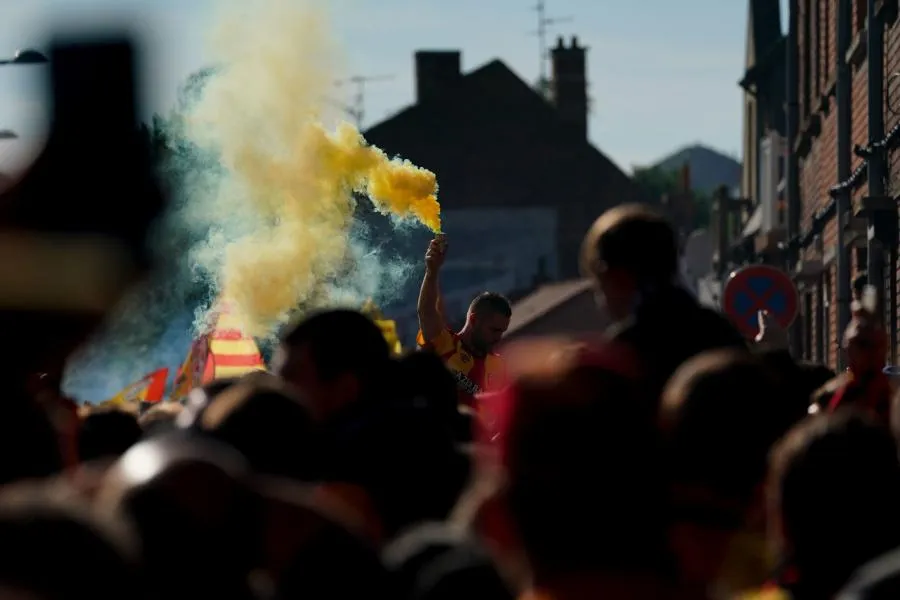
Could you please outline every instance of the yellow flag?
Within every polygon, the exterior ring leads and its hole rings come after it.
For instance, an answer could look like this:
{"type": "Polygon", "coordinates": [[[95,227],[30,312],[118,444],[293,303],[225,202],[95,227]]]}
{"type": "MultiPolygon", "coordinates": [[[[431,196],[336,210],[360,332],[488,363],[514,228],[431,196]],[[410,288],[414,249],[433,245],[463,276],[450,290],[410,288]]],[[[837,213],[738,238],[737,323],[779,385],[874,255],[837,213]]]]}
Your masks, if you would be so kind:
{"type": "Polygon", "coordinates": [[[402,354],[403,350],[397,331],[396,321],[383,319],[381,320],[376,320],[375,322],[381,330],[392,353],[399,355],[402,354]]]}
{"type": "Polygon", "coordinates": [[[161,401],[163,397],[168,376],[168,368],[161,368],[149,374],[140,380],[128,386],[117,394],[103,403],[102,406],[115,406],[126,405],[134,402],[153,403],[161,401]]]}
{"type": "Polygon", "coordinates": [[[398,355],[402,353],[403,349],[398,336],[396,323],[394,320],[386,319],[380,309],[370,297],[363,305],[359,311],[371,319],[381,330],[390,349],[393,354],[398,355]]]}

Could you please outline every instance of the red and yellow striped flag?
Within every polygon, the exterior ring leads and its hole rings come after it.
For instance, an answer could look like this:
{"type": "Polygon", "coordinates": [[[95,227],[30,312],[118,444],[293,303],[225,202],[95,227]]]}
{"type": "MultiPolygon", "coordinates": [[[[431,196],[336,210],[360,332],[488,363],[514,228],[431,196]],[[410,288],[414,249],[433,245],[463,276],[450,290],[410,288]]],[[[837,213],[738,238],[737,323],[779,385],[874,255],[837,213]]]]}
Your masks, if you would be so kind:
{"type": "Polygon", "coordinates": [[[114,406],[125,405],[133,403],[155,403],[161,401],[164,395],[169,369],[167,368],[161,368],[147,375],[140,380],[128,386],[111,398],[101,404],[105,406],[114,406]]]}
{"type": "Polygon", "coordinates": [[[187,397],[193,389],[201,384],[209,353],[209,344],[207,335],[203,334],[192,343],[185,361],[177,371],[171,398],[177,401],[187,397]]]}
{"type": "Polygon", "coordinates": [[[212,329],[208,336],[209,351],[203,374],[202,383],[207,383],[216,379],[238,377],[254,371],[261,371],[266,369],[260,352],[253,338],[245,334],[241,323],[228,302],[220,302],[212,329]]]}

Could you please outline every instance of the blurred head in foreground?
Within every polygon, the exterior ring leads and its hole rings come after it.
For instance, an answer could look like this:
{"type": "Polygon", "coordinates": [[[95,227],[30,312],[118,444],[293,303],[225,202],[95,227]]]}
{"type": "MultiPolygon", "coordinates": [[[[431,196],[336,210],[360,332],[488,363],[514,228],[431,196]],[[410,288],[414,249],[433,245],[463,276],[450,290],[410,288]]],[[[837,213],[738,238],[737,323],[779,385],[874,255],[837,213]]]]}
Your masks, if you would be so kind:
{"type": "Polygon", "coordinates": [[[637,384],[627,354],[611,347],[590,350],[563,344],[527,365],[518,364],[512,384],[504,394],[499,412],[496,454],[484,461],[480,480],[460,509],[460,518],[474,520],[513,577],[530,579],[537,588],[551,588],[561,581],[614,577],[622,584],[654,594],[667,564],[664,483],[655,426],[637,384]]]}

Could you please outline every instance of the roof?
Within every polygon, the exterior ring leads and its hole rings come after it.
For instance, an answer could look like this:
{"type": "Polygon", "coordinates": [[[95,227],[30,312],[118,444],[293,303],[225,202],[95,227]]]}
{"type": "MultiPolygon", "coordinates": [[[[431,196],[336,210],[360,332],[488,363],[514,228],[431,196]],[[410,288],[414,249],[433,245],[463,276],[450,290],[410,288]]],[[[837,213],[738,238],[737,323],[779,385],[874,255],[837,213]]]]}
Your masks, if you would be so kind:
{"type": "Polygon", "coordinates": [[[781,8],[779,0],[751,0],[750,6],[753,29],[752,33],[754,45],[758,54],[763,53],[779,41],[782,37],[781,8]]]}
{"type": "MultiPolygon", "coordinates": [[[[745,59],[745,72],[739,84],[744,89],[751,90],[765,77],[769,77],[767,95],[783,96],[785,84],[785,76],[777,70],[785,65],[785,51],[787,38],[782,29],[780,0],[749,0],[747,24],[745,59]]],[[[773,100],[780,108],[780,97],[773,100]]]]}
{"type": "Polygon", "coordinates": [[[592,289],[592,281],[585,279],[576,279],[542,286],[532,293],[514,304],[512,317],[507,335],[515,332],[531,324],[567,302],[592,289]]]}
{"type": "Polygon", "coordinates": [[[779,0],[748,0],[747,33],[747,67],[759,63],[759,59],[782,37],[781,9],[779,0]]]}
{"type": "Polygon", "coordinates": [[[607,180],[612,177],[634,188],[634,198],[645,200],[640,187],[607,156],[584,138],[571,136],[554,106],[543,96],[500,60],[495,59],[467,73],[439,100],[426,103],[414,103],[368,129],[365,133],[366,140],[378,146],[402,148],[405,157],[417,164],[426,163],[413,153],[423,135],[427,135],[428,146],[445,146],[448,138],[463,139],[470,154],[475,147],[483,149],[497,139],[508,140],[526,147],[549,132],[561,143],[569,145],[572,150],[566,163],[573,169],[572,176],[595,177],[607,180]]]}
{"type": "MultiPolygon", "coordinates": [[[[555,110],[550,103],[518,76],[501,60],[495,59],[462,76],[460,84],[451,92],[449,91],[439,106],[443,109],[458,106],[457,99],[477,96],[491,99],[504,100],[515,99],[517,106],[508,108],[521,108],[524,103],[526,107],[543,111],[548,118],[555,118],[555,110]]],[[[435,103],[424,104],[414,103],[368,129],[367,135],[376,134],[383,128],[392,127],[405,121],[420,118],[433,111],[435,103]]]]}

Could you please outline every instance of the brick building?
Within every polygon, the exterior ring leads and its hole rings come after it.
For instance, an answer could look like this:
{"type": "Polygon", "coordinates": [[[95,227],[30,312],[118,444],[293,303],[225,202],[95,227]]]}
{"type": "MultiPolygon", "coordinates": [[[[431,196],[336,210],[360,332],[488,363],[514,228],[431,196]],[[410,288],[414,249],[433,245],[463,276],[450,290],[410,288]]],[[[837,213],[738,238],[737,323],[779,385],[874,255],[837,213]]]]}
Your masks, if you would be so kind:
{"type": "MultiPolygon", "coordinates": [[[[897,0],[877,0],[875,14],[868,15],[867,0],[790,0],[793,29],[786,38],[795,44],[795,81],[787,81],[796,94],[796,129],[788,134],[789,148],[796,159],[796,170],[787,178],[796,177],[796,198],[786,200],[794,203],[799,219],[788,238],[789,262],[797,276],[801,310],[799,321],[801,351],[806,358],[836,366],[840,365],[839,338],[849,315],[851,280],[868,268],[873,274],[883,267],[885,280],[870,277],[871,283],[881,288],[887,321],[891,325],[894,354],[897,347],[897,230],[896,191],[900,178],[900,151],[894,150],[895,139],[890,141],[881,152],[870,144],[869,113],[871,105],[883,112],[884,130],[875,132],[871,139],[882,140],[900,121],[900,94],[892,88],[892,74],[900,71],[900,27],[897,23],[897,0]],[[869,190],[867,179],[876,156],[884,156],[883,175],[875,182],[881,189],[869,190]],[[883,59],[883,81],[869,81],[869,56],[883,59]],[[878,27],[883,33],[883,48],[869,48],[868,27],[878,27]],[[870,262],[868,248],[877,248],[882,254],[876,263],[870,262]],[[846,100],[842,100],[841,70],[846,75],[846,100]],[[880,102],[883,89],[887,100],[880,102]],[[866,240],[874,235],[876,242],[866,240]]],[[[791,96],[789,91],[787,109],[791,112],[791,96]]],[[[785,60],[790,62],[790,46],[785,60]]]]}
{"type": "Polygon", "coordinates": [[[733,209],[744,217],[739,238],[744,248],[763,262],[777,261],[778,247],[786,237],[783,191],[779,186],[784,174],[783,156],[785,131],[785,61],[786,37],[782,32],[780,0],[751,0],[749,4],[745,56],[745,72],[739,84],[743,91],[743,158],[740,197],[747,200],[733,209]]]}

